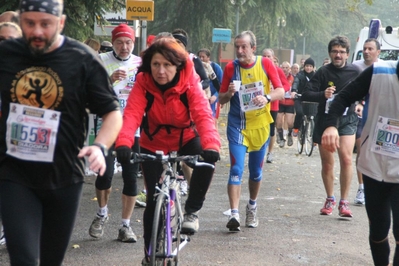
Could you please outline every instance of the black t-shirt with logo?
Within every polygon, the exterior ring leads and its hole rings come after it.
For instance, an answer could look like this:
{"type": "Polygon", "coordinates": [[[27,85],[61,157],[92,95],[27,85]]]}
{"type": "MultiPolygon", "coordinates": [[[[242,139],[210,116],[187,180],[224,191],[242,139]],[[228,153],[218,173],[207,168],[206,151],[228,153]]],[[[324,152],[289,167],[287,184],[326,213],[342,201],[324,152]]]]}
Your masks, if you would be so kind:
{"type": "MultiPolygon", "coordinates": [[[[0,180],[7,180],[19,183],[33,188],[46,189],[55,189],[84,181],[84,160],[77,157],[79,152],[85,141],[88,127],[88,110],[100,116],[120,108],[107,73],[97,54],[89,47],[65,36],[63,44],[54,51],[37,56],[31,53],[27,44],[23,39],[18,39],[2,42],[0,46],[0,89],[2,102],[1,106],[2,116],[0,122],[0,180]],[[26,160],[22,160],[7,154],[6,134],[7,130],[7,122],[10,112],[10,103],[15,103],[24,108],[33,107],[57,111],[60,115],[53,158],[53,162],[37,162],[26,160]]],[[[19,142],[14,138],[30,139],[31,143],[22,145],[35,144],[34,139],[38,138],[40,130],[32,130],[25,132],[17,127],[9,126],[13,141],[19,142]],[[14,134],[14,130],[18,129],[19,134],[14,134]]]]}

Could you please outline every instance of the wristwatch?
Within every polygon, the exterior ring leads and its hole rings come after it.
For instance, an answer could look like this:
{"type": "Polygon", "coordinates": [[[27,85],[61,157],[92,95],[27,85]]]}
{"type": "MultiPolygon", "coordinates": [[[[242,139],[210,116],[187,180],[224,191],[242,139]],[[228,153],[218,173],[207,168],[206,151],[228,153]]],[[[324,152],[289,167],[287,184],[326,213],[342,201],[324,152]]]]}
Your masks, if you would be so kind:
{"type": "Polygon", "coordinates": [[[104,157],[108,156],[108,147],[107,149],[106,145],[99,143],[96,142],[91,145],[96,146],[100,148],[102,153],[103,153],[104,157]]]}
{"type": "Polygon", "coordinates": [[[271,98],[270,95],[266,94],[268,95],[264,95],[268,102],[269,104],[271,102],[271,98]]]}

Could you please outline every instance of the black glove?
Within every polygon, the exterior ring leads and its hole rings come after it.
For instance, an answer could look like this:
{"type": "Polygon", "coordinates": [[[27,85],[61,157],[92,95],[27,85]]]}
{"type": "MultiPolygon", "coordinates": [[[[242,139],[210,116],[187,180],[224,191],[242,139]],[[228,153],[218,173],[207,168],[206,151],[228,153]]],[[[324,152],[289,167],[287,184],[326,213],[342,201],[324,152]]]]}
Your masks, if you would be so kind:
{"type": "Polygon", "coordinates": [[[219,160],[220,160],[220,156],[219,152],[218,152],[214,150],[204,150],[201,156],[202,156],[205,162],[210,163],[214,163],[219,160]]]}
{"type": "Polygon", "coordinates": [[[116,148],[117,161],[120,163],[130,163],[130,160],[132,156],[132,151],[130,147],[126,146],[121,146],[116,148]]]}

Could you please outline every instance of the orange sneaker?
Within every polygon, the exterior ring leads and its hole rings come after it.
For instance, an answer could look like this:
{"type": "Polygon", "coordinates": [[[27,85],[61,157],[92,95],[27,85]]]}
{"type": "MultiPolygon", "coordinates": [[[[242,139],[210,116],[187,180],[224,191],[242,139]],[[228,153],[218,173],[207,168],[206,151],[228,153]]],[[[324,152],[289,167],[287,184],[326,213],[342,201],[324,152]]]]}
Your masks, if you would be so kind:
{"type": "Polygon", "coordinates": [[[292,134],[293,137],[297,137],[298,135],[299,129],[293,129],[292,134]]]}

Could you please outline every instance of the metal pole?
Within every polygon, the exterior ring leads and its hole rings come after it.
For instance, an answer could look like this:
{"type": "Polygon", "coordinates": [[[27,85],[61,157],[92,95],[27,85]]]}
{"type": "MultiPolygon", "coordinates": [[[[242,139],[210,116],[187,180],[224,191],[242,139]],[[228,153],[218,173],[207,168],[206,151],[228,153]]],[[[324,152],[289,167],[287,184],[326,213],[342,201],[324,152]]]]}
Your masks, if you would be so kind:
{"type": "Polygon", "coordinates": [[[279,36],[279,43],[278,56],[279,62],[283,62],[280,60],[282,60],[281,55],[281,47],[282,31],[282,18],[280,17],[278,18],[279,22],[278,20],[279,36]]]}
{"type": "Polygon", "coordinates": [[[147,22],[146,20],[142,20],[141,23],[141,51],[144,51],[147,47],[146,48],[147,32],[147,22]]]}
{"type": "Polygon", "coordinates": [[[239,33],[239,8],[238,1],[236,0],[237,1],[236,4],[236,37],[239,33]]]}

